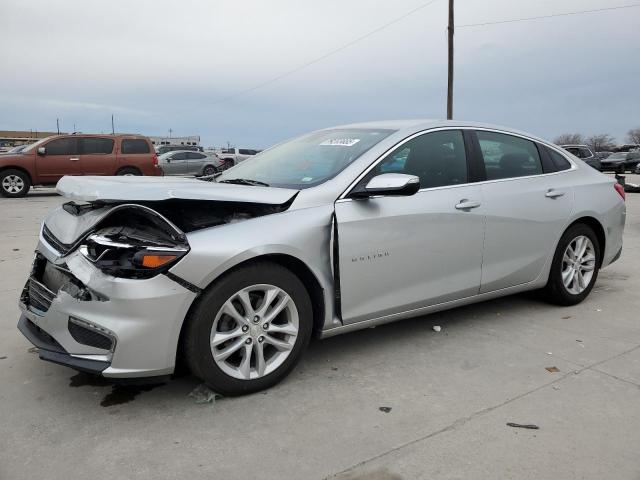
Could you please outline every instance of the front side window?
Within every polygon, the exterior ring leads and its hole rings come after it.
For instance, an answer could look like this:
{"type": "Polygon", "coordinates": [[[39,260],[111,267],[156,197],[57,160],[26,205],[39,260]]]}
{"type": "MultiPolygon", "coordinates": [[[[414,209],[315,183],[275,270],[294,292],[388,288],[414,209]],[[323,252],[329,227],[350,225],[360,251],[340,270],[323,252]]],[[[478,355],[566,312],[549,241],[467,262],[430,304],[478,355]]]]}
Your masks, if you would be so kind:
{"type": "Polygon", "coordinates": [[[463,136],[460,130],[444,130],[425,134],[408,141],[400,146],[374,168],[373,175],[385,173],[400,173],[419,176],[421,188],[429,188],[468,183],[467,161],[463,136]]]}
{"type": "Polygon", "coordinates": [[[82,144],[82,154],[110,154],[113,150],[114,140],[109,138],[89,137],[81,138],[80,140],[82,144]]]}
{"type": "Polygon", "coordinates": [[[532,141],[506,134],[483,131],[476,131],[485,167],[487,180],[510,178],[542,174],[543,172],[540,157],[536,146],[532,141]]]}
{"type": "Polygon", "coordinates": [[[122,139],[121,150],[122,154],[145,154],[150,153],[150,149],[148,144],[146,140],[142,139],[122,139]]]}
{"type": "Polygon", "coordinates": [[[580,158],[588,158],[592,157],[592,155],[591,151],[585,148],[580,148],[579,150],[580,154],[580,158]]]}
{"type": "Polygon", "coordinates": [[[78,138],[70,137],[65,138],[60,138],[53,140],[45,145],[47,155],[79,155],[79,151],[78,138]]]}
{"type": "Polygon", "coordinates": [[[355,160],[375,145],[395,131],[388,129],[357,129],[332,129],[314,132],[281,144],[254,156],[227,170],[218,177],[217,181],[231,181],[240,179],[257,181],[271,186],[300,189],[316,186],[334,177],[355,160]]]}

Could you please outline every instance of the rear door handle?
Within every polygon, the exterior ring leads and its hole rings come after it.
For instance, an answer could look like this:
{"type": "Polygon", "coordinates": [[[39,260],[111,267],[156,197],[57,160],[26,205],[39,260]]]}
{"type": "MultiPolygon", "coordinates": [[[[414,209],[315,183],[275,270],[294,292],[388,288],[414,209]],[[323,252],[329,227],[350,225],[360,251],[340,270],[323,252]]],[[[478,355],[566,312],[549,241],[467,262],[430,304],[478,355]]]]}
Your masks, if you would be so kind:
{"type": "Polygon", "coordinates": [[[463,199],[456,205],[455,206],[456,209],[461,210],[466,210],[476,208],[480,206],[481,205],[479,202],[471,201],[464,199],[463,199]]]}
{"type": "Polygon", "coordinates": [[[79,161],[79,158],[73,157],[75,158],[70,158],[70,161],[79,161]]]}
{"type": "Polygon", "coordinates": [[[545,197],[550,198],[556,198],[565,195],[565,192],[556,190],[554,189],[550,189],[546,192],[545,197]]]}

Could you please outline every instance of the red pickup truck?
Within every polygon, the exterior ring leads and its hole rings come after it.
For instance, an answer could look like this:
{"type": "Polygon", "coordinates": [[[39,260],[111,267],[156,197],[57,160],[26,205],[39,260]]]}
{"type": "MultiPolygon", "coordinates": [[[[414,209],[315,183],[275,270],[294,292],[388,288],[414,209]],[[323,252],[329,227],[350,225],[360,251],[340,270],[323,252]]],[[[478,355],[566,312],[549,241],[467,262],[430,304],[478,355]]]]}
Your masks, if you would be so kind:
{"type": "Polygon", "coordinates": [[[26,195],[32,185],[54,185],[63,175],[144,175],[157,176],[162,175],[162,171],[158,166],[158,159],[152,144],[147,137],[136,135],[96,135],[74,134],[48,137],[30,145],[17,154],[0,154],[0,193],[6,197],[20,197],[26,195]]]}

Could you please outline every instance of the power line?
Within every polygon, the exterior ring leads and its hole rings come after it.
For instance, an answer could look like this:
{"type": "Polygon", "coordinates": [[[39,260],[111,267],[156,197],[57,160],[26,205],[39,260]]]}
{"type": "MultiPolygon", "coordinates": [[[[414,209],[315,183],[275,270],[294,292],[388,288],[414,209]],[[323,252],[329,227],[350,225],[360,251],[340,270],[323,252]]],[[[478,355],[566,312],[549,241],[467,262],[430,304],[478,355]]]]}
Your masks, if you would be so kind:
{"type": "Polygon", "coordinates": [[[454,27],[459,28],[475,27],[500,24],[537,20],[565,16],[585,14],[607,11],[625,9],[629,8],[640,7],[640,2],[635,4],[631,4],[613,7],[606,7],[597,9],[578,11],[531,17],[511,19],[498,21],[471,24],[457,25],[454,27]]]}
{"type": "Polygon", "coordinates": [[[424,9],[439,0],[431,0],[423,4],[371,31],[349,42],[307,62],[297,67],[249,88],[240,91],[219,99],[207,105],[212,106],[246,94],[269,85],[302,70],[346,49],[404,19],[420,10],[424,9]]]}

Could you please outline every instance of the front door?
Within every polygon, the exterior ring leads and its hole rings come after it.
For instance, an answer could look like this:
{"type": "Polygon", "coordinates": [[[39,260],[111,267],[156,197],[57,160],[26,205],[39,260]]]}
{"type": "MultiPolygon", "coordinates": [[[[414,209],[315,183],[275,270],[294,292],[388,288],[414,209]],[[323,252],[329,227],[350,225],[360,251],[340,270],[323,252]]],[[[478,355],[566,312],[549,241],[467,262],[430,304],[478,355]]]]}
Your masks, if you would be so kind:
{"type": "Polygon", "coordinates": [[[381,173],[395,172],[415,175],[420,178],[421,190],[412,196],[401,197],[383,196],[365,199],[338,199],[335,207],[338,235],[339,275],[342,320],[346,324],[407,311],[475,295],[480,287],[484,229],[484,211],[481,188],[468,177],[467,155],[462,132],[457,130],[447,130],[423,134],[403,143],[374,167],[360,183],[365,184],[374,176],[381,173]]]}
{"type": "Polygon", "coordinates": [[[188,173],[188,163],[187,152],[182,152],[178,151],[170,154],[166,161],[165,165],[163,165],[163,169],[166,174],[173,175],[182,175],[188,173]]]}
{"type": "Polygon", "coordinates": [[[78,138],[69,136],[69,137],[56,138],[43,145],[45,151],[44,155],[37,154],[36,159],[36,169],[39,183],[55,183],[64,175],[81,175],[80,154],[78,138]]]}

